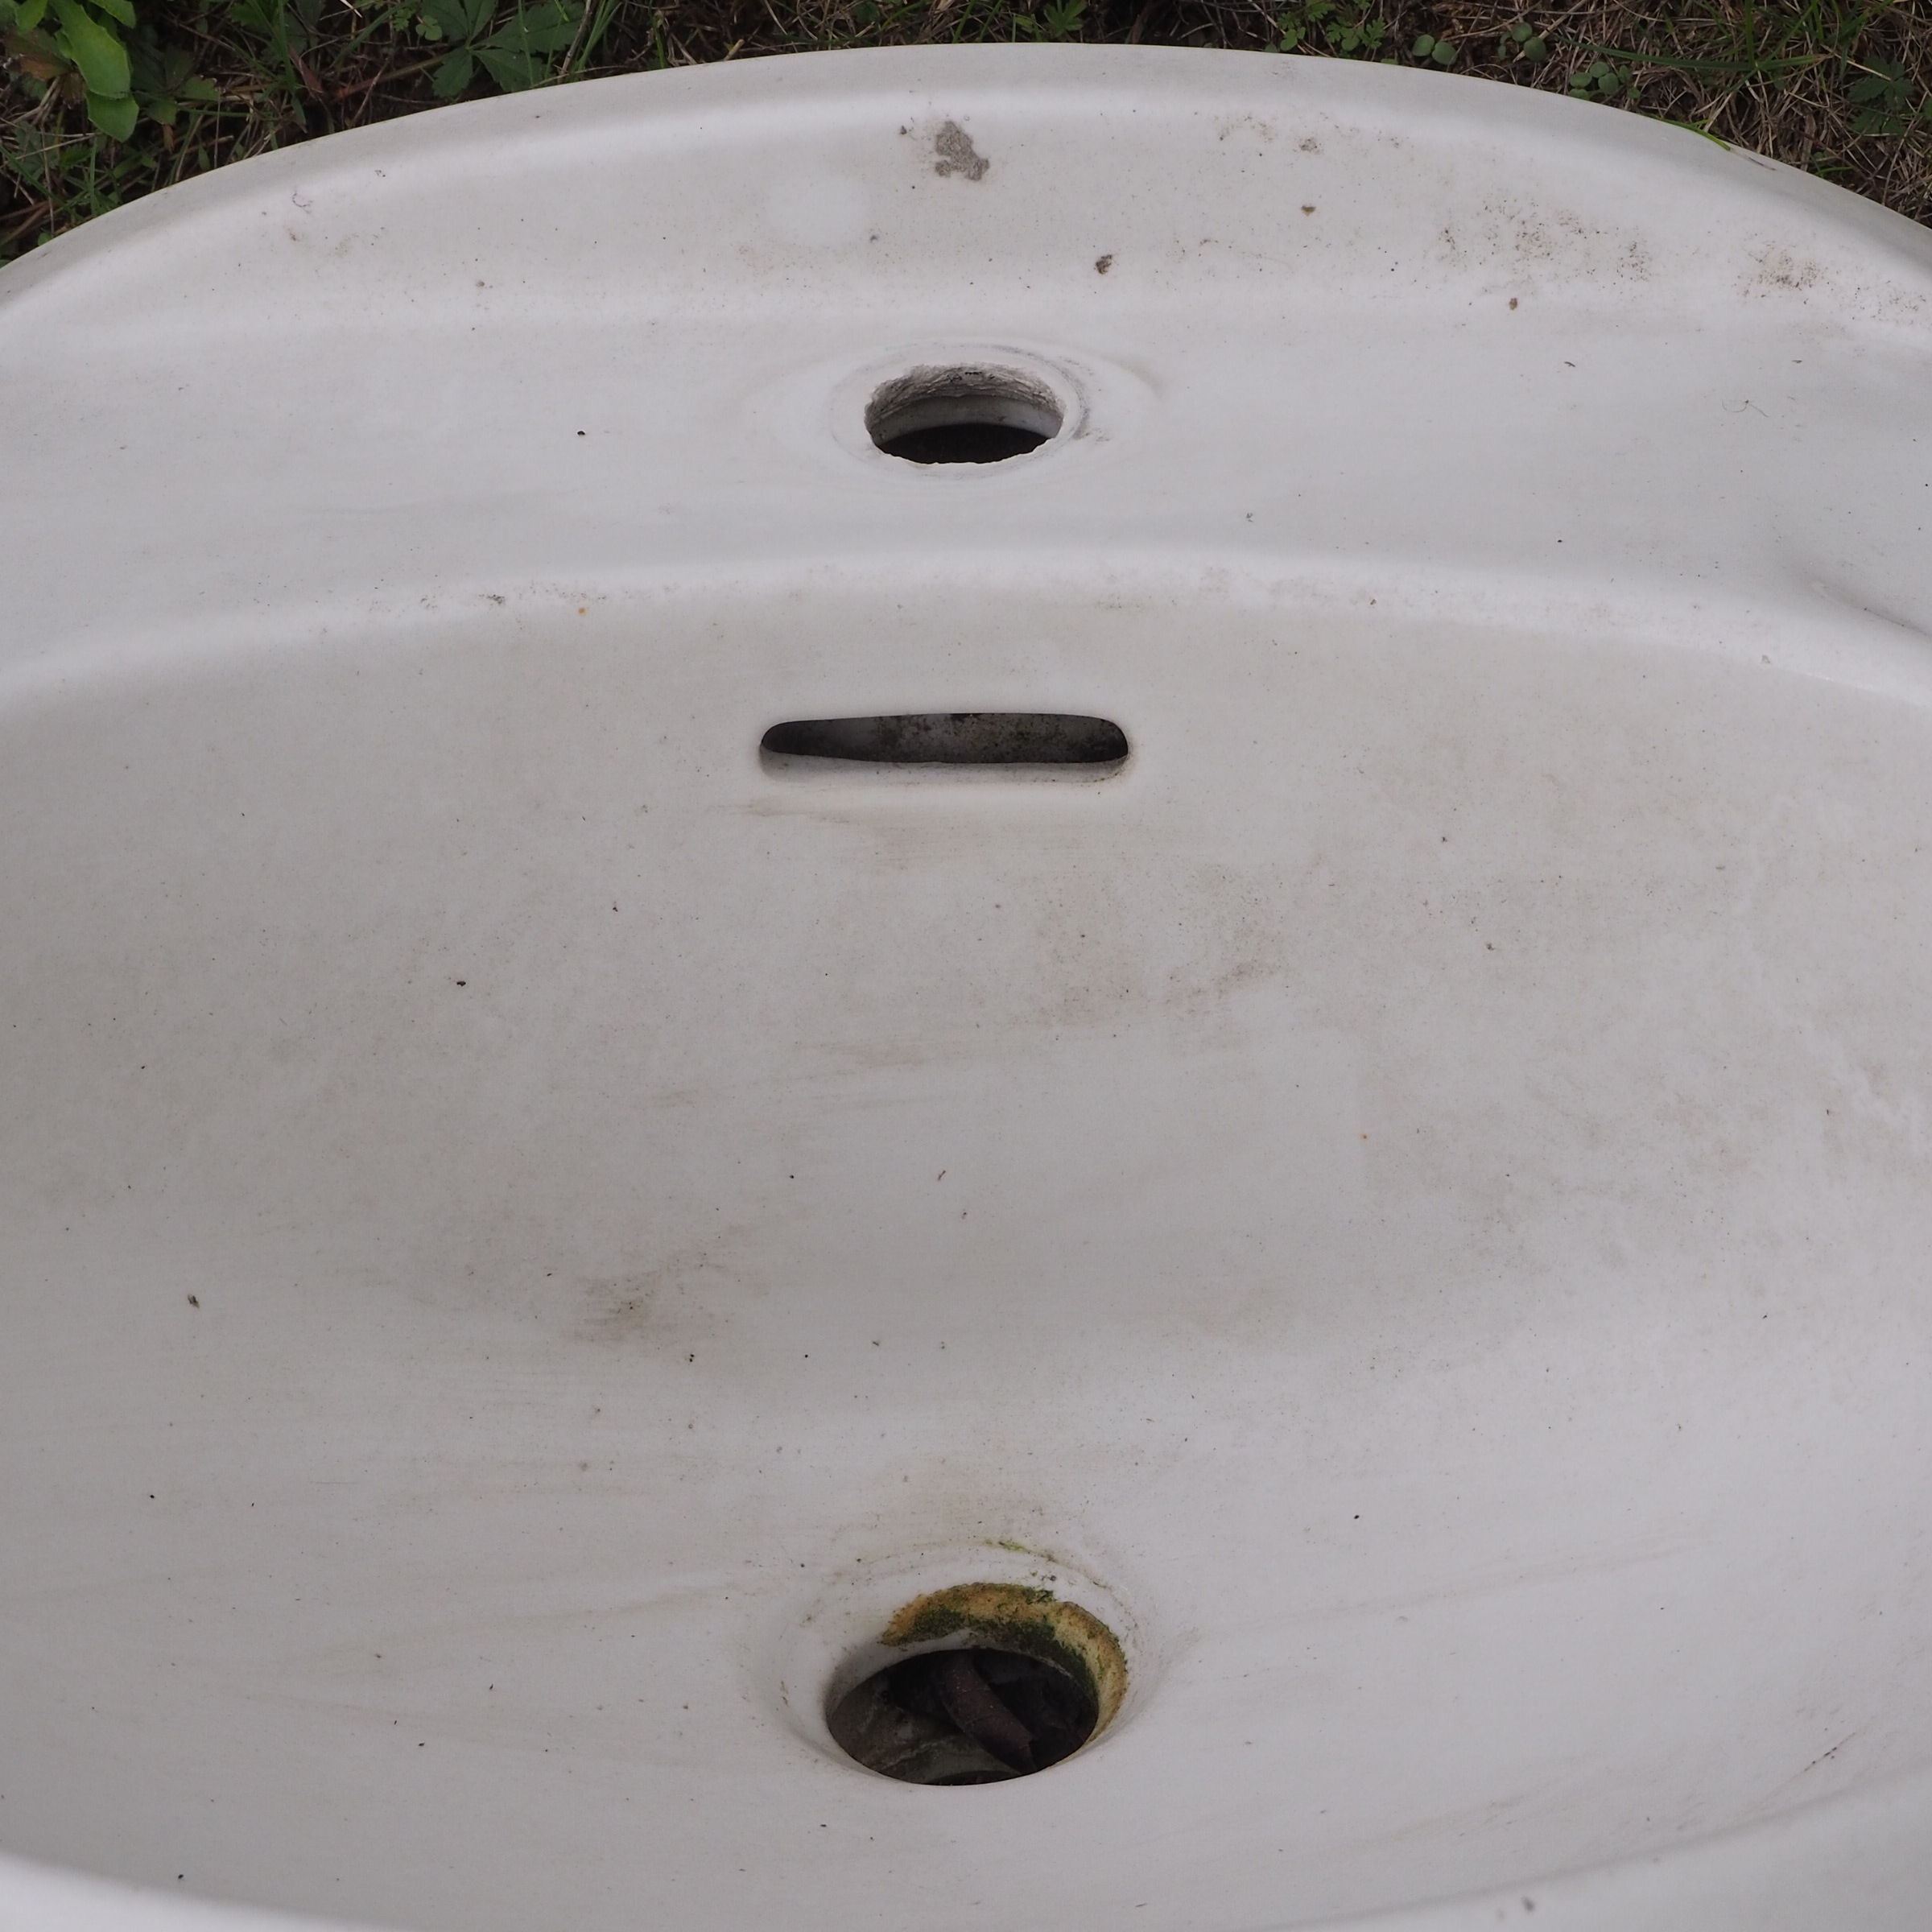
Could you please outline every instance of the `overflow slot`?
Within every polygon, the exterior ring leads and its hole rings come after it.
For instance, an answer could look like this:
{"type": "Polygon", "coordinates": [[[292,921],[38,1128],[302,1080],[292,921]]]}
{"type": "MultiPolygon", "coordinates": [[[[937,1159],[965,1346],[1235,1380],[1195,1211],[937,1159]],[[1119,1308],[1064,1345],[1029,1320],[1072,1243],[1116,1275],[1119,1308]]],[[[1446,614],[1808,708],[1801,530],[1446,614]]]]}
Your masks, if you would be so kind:
{"type": "Polygon", "coordinates": [[[977,712],[886,715],[791,720],[771,726],[761,741],[761,755],[767,770],[781,771],[831,764],[978,768],[1076,767],[1093,776],[1104,775],[1124,765],[1130,749],[1124,731],[1111,720],[1089,716],[1051,713],[977,712]]]}

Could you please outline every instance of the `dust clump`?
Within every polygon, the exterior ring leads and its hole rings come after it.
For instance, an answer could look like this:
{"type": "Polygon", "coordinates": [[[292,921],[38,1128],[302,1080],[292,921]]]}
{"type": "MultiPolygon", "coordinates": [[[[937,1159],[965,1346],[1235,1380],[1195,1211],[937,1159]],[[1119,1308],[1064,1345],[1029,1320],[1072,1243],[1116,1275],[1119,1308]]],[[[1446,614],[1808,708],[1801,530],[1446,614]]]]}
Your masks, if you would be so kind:
{"type": "Polygon", "coordinates": [[[935,151],[939,157],[934,171],[943,177],[958,173],[975,183],[984,177],[990,167],[990,161],[976,152],[970,136],[955,121],[947,120],[939,130],[935,141],[935,151]]]}

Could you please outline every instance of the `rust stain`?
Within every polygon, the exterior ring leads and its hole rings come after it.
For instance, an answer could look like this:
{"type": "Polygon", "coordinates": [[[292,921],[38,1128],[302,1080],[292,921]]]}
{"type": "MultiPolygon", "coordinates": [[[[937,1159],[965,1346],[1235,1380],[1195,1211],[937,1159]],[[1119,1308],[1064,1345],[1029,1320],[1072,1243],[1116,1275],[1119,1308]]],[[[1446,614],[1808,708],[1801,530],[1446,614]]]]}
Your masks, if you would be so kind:
{"type": "Polygon", "coordinates": [[[936,1642],[964,1633],[983,1645],[1038,1658],[1063,1669],[1092,1695],[1098,1711],[1093,1733],[1096,1736],[1117,1713],[1125,1695],[1129,1673],[1118,1639],[1101,1620],[1080,1605],[1063,1601],[1044,1587],[985,1582],[959,1584],[928,1593],[902,1607],[888,1624],[880,1641],[893,1649],[936,1642]]]}

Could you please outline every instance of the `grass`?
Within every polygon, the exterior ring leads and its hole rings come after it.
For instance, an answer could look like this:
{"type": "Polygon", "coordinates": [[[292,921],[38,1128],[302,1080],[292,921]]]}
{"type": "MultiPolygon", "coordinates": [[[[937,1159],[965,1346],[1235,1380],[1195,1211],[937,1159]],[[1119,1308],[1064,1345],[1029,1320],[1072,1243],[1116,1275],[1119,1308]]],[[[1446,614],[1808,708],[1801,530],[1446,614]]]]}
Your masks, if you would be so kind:
{"type": "Polygon", "coordinates": [[[1558,0],[1525,10],[1524,0],[0,0],[5,77],[0,99],[0,260],[151,190],[265,150],[462,98],[671,65],[833,47],[1023,39],[1177,45],[1394,61],[1580,95],[1690,126],[1833,180],[1921,221],[1932,221],[1932,0],[1558,0]]]}

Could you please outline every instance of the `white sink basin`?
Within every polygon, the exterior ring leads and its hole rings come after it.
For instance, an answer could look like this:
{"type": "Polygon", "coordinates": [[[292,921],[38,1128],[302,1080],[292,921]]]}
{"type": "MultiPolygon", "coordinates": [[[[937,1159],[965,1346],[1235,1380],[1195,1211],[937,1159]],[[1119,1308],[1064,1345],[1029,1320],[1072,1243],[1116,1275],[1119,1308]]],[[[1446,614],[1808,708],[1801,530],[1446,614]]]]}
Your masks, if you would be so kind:
{"type": "Polygon", "coordinates": [[[1932,242],[1848,194],[1678,130],[1487,85],[1298,59],[1005,47],[766,61],[493,101],[258,159],[100,221],[2,276],[0,840],[0,1927],[97,1932],[237,1924],[229,1905],[437,1931],[1242,1931],[1384,1911],[1414,1926],[1923,1927],[1932,1875],[1932,242]],[[970,1583],[1051,1590],[1118,1637],[1125,1696],[1094,1743],[1037,1778],[931,1790],[852,1763],[825,1718],[915,1598],[970,1583]],[[1125,734],[1125,762],[918,766],[820,758],[786,722],[1001,712],[1100,719],[1125,734]],[[916,464],[874,447],[867,408],[890,404],[1046,436],[1003,462],[916,464]]]}

